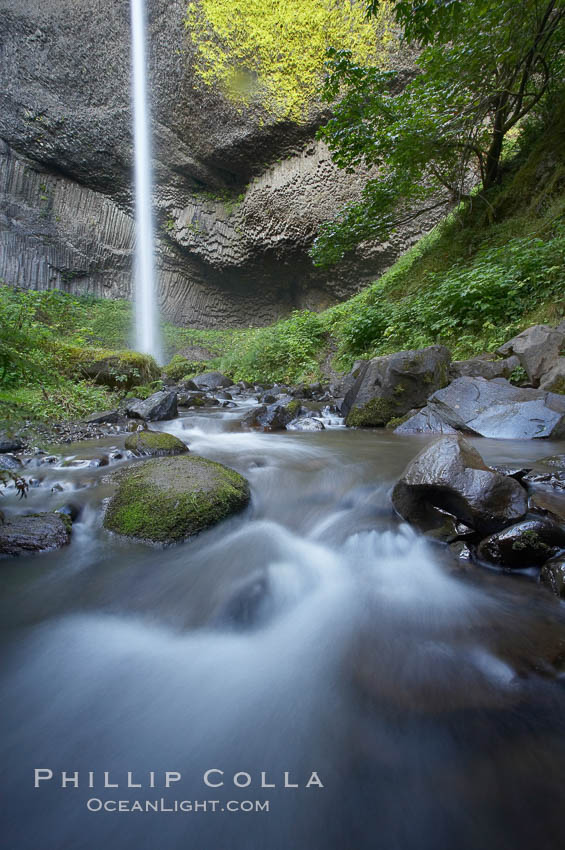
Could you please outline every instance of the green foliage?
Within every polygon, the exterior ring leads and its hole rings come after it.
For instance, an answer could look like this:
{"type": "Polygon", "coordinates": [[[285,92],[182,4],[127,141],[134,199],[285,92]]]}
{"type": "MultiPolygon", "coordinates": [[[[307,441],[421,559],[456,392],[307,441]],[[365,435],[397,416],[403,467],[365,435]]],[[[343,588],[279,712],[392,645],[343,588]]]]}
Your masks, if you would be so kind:
{"type": "Polygon", "coordinates": [[[277,382],[295,382],[318,379],[320,374],[317,356],[322,348],[324,337],[324,330],[320,316],[309,311],[295,311],[289,318],[269,327],[254,329],[242,332],[235,336],[229,351],[220,361],[220,368],[238,380],[277,382]]]}
{"type": "Polygon", "coordinates": [[[470,263],[460,259],[444,272],[428,272],[422,281],[422,291],[391,299],[390,278],[373,285],[337,330],[341,338],[343,349],[353,356],[369,352],[376,355],[403,349],[422,347],[440,342],[449,346],[458,354],[464,355],[474,351],[479,340],[488,338],[488,348],[494,348],[518,330],[523,316],[546,302],[558,301],[565,290],[565,229],[560,229],[554,237],[545,241],[537,237],[516,238],[499,247],[481,249],[470,263]]]}
{"type": "MultiPolygon", "coordinates": [[[[424,47],[417,60],[420,71],[403,88],[395,72],[360,65],[348,48],[328,50],[328,71],[323,94],[325,101],[334,104],[334,115],[318,135],[327,143],[338,166],[350,171],[361,165],[379,168],[379,176],[367,182],[360,202],[346,206],[336,220],[323,225],[311,253],[317,265],[333,264],[363,240],[387,237],[395,227],[439,205],[438,192],[448,201],[470,201],[469,186],[473,173],[479,176],[485,191],[497,183],[501,175],[500,164],[506,137],[529,113],[562,84],[565,67],[565,0],[500,0],[496,4],[485,0],[411,0],[394,2],[397,21],[403,26],[406,40],[424,47]]],[[[373,12],[382,5],[371,1],[368,8],[373,12]]]]}
{"type": "Polygon", "coordinates": [[[258,101],[269,113],[281,118],[301,119],[307,115],[309,105],[314,100],[322,76],[325,51],[328,46],[338,43],[350,48],[358,61],[378,58],[383,63],[393,40],[389,2],[383,3],[369,22],[366,17],[362,4],[327,0],[244,0],[200,0],[189,4],[187,11],[186,27],[198,51],[197,71],[205,84],[218,84],[231,100],[243,107],[258,101]]]}
{"type": "Polygon", "coordinates": [[[189,360],[181,355],[177,354],[172,357],[172,358],[168,365],[162,370],[166,377],[173,381],[178,381],[193,372],[194,366],[194,362],[189,360]]]}
{"type": "Polygon", "coordinates": [[[117,398],[105,388],[94,386],[86,382],[59,378],[56,385],[45,387],[30,385],[17,388],[0,389],[0,411],[2,418],[17,421],[29,420],[48,423],[81,418],[96,410],[108,409],[115,405],[117,398]]]}
{"type": "Polygon", "coordinates": [[[521,366],[516,366],[512,371],[509,378],[510,383],[518,386],[522,385],[528,381],[528,375],[525,369],[521,366]]]}

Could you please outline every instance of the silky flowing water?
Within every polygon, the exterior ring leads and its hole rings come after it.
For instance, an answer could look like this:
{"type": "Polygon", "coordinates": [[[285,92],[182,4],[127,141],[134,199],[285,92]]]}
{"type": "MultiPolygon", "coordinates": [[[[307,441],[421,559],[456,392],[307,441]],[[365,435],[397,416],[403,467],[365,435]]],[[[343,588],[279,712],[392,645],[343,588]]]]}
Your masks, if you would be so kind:
{"type": "MultiPolygon", "coordinates": [[[[565,654],[564,607],[526,574],[518,576],[457,564],[443,549],[427,543],[393,518],[389,496],[392,483],[427,440],[336,428],[317,433],[262,434],[242,431],[237,422],[246,406],[230,411],[212,409],[159,425],[188,442],[192,451],[233,466],[250,480],[253,501],[247,511],[184,544],[161,550],[111,536],[101,528],[103,500],[109,496],[108,469],[68,469],[43,464],[38,471],[46,479],[28,497],[25,509],[51,509],[68,500],[84,505],[69,548],[39,557],[3,562],[2,733],[3,847],[24,850],[335,850],[467,850],[561,848],[565,840],[565,679],[559,670],[565,654]],[[127,800],[270,801],[270,812],[88,812],[90,798],[127,800]],[[207,789],[201,778],[207,769],[224,770],[225,787],[207,789]],[[60,788],[60,771],[81,772],[80,788],[60,788]],[[33,789],[34,768],[53,769],[56,779],[33,789]],[[182,772],[182,781],[165,790],[161,778],[164,770],[182,772]],[[250,787],[235,788],[230,778],[240,770],[253,777],[250,787]],[[314,770],[325,787],[303,787],[314,770]],[[120,789],[101,788],[103,771],[120,789]],[[127,789],[127,770],[143,789],[127,789]],[[95,771],[96,788],[87,787],[87,771],[95,771]],[[147,788],[149,772],[157,773],[156,789],[147,788]],[[283,788],[285,771],[299,789],[283,788]],[[261,771],[276,788],[261,789],[261,771]],[[64,492],[50,493],[56,481],[64,492]]],[[[556,444],[475,441],[487,462],[530,462],[564,448],[556,444]]],[[[123,435],[65,448],[65,455],[81,457],[123,446],[123,435]]],[[[2,503],[7,512],[22,508],[10,494],[2,503]]]]}

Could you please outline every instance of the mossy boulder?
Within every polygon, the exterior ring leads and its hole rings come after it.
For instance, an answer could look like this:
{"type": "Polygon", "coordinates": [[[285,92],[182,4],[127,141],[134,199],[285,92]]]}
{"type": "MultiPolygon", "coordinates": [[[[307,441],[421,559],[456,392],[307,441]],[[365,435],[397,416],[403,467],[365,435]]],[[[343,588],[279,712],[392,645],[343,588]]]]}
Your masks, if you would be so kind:
{"type": "Polygon", "coordinates": [[[126,439],[124,447],[139,456],[167,456],[183,454],[188,452],[187,446],[179,439],[173,435],[163,432],[148,430],[143,430],[130,434],[126,439]]]}
{"type": "Polygon", "coordinates": [[[170,543],[179,542],[215,524],[246,506],[250,497],[249,484],[240,474],[220,464],[198,456],[186,455],[174,458],[152,459],[116,474],[117,489],[108,506],[104,520],[105,528],[117,533],[156,543],[170,543]]]}
{"type": "Polygon", "coordinates": [[[355,427],[384,427],[390,420],[402,417],[412,409],[422,407],[433,392],[448,383],[451,358],[449,350],[442,346],[431,346],[424,349],[404,351],[372,359],[356,366],[356,379],[350,382],[341,408],[346,417],[347,426],[355,427]]]}
{"type": "Polygon", "coordinates": [[[160,377],[160,370],[152,356],[129,350],[115,352],[107,351],[103,349],[85,349],[81,354],[80,370],[84,376],[98,384],[112,388],[129,389],[134,386],[149,384],[160,377]]]}

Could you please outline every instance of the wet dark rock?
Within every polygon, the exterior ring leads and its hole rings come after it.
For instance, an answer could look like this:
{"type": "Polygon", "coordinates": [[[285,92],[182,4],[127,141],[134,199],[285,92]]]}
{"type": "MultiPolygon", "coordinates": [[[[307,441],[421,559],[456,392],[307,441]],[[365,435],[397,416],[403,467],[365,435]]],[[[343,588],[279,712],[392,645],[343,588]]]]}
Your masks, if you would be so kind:
{"type": "Polygon", "coordinates": [[[392,498],[395,509],[402,518],[424,531],[440,528],[445,524],[445,511],[467,526],[482,534],[488,534],[522,518],[527,512],[527,492],[517,481],[490,470],[485,464],[479,453],[460,437],[445,436],[423,450],[408,466],[394,488],[392,498]]]}
{"type": "Polygon", "coordinates": [[[565,554],[561,554],[548,560],[543,566],[540,573],[540,582],[546,586],[558,597],[565,598],[565,554]]]}
{"type": "Polygon", "coordinates": [[[314,418],[306,417],[293,420],[286,425],[286,430],[311,432],[325,430],[325,425],[319,420],[314,418]]]}
{"type": "Polygon", "coordinates": [[[217,393],[217,395],[218,399],[223,400],[232,400],[233,397],[231,393],[226,391],[222,391],[224,392],[217,393]]]}
{"type": "Polygon", "coordinates": [[[230,409],[237,408],[237,404],[235,402],[231,401],[225,401],[222,403],[222,407],[225,408],[230,409]]]}
{"type": "Polygon", "coordinates": [[[208,372],[195,376],[192,381],[198,389],[205,389],[214,390],[231,386],[233,382],[223,374],[218,372],[208,372]]]}
{"type": "Polygon", "coordinates": [[[88,424],[102,424],[106,423],[115,424],[119,422],[123,419],[123,415],[117,409],[95,413],[85,418],[84,422],[88,424]]]}
{"type": "Polygon", "coordinates": [[[472,554],[471,550],[465,541],[460,540],[454,542],[449,545],[449,549],[452,554],[458,561],[463,562],[468,562],[471,560],[472,554]]]}
{"type": "Polygon", "coordinates": [[[126,410],[127,415],[132,417],[149,421],[158,421],[172,419],[178,415],[177,402],[177,393],[173,391],[160,391],[141,401],[135,401],[127,405],[126,410]]]}
{"type": "Polygon", "coordinates": [[[40,513],[13,517],[0,524],[0,555],[13,556],[45,552],[62,547],[70,542],[71,532],[71,518],[61,513],[40,513]]]}
{"type": "Polygon", "coordinates": [[[75,503],[70,502],[63,505],[55,509],[55,513],[63,514],[69,517],[72,523],[78,519],[82,512],[82,506],[75,503]]]}
{"type": "Polygon", "coordinates": [[[257,400],[261,403],[266,405],[275,403],[277,399],[275,395],[270,391],[268,391],[259,396],[258,396],[257,400]]]}
{"type": "Polygon", "coordinates": [[[263,574],[257,574],[245,580],[241,584],[235,591],[233,595],[214,617],[214,621],[217,625],[230,626],[237,629],[248,629],[259,625],[263,623],[269,611],[270,589],[268,578],[263,574]]]}
{"type": "Polygon", "coordinates": [[[565,471],[558,470],[554,472],[545,472],[531,471],[522,479],[529,485],[542,485],[548,487],[552,487],[556,489],[565,489],[565,471]]]}
{"type": "Polygon", "coordinates": [[[404,415],[412,409],[422,407],[433,392],[448,383],[451,355],[448,349],[443,346],[432,346],[424,349],[404,351],[376,358],[366,362],[358,367],[358,377],[345,395],[342,411],[347,417],[347,424],[351,426],[384,426],[392,419],[404,415]]]}
{"type": "Polygon", "coordinates": [[[2,454],[0,457],[0,470],[11,471],[17,471],[22,468],[22,464],[20,460],[13,455],[9,454],[2,454]]]}
{"type": "Polygon", "coordinates": [[[198,387],[195,382],[191,379],[181,381],[178,385],[178,391],[184,392],[197,391],[198,387]]]}
{"type": "Polygon", "coordinates": [[[177,395],[177,400],[178,406],[187,408],[200,407],[206,406],[206,397],[202,392],[199,391],[195,392],[182,392],[177,395]]]}
{"type": "Polygon", "coordinates": [[[522,568],[542,565],[561,548],[565,548],[565,529],[560,528],[557,524],[547,519],[527,519],[489,536],[480,543],[476,554],[480,560],[511,568],[522,568]]]}
{"type": "Polygon", "coordinates": [[[20,451],[25,448],[25,443],[23,439],[6,431],[0,431],[0,454],[20,451]]]}
{"type": "Polygon", "coordinates": [[[286,406],[277,402],[267,406],[265,412],[259,414],[256,419],[257,423],[266,430],[272,431],[285,429],[287,424],[293,419],[295,413],[286,406]]]}
{"type": "Polygon", "coordinates": [[[450,378],[455,379],[462,377],[480,377],[490,380],[498,378],[504,378],[509,379],[513,372],[520,364],[518,357],[514,355],[503,359],[491,359],[494,355],[486,356],[460,361],[453,361],[450,368],[450,378]]]}
{"type": "Polygon", "coordinates": [[[259,405],[252,408],[243,415],[241,419],[241,423],[243,427],[252,427],[250,428],[260,427],[259,418],[267,413],[267,409],[266,405],[259,405]]]}
{"type": "Polygon", "coordinates": [[[489,381],[482,378],[464,378],[453,381],[449,386],[434,393],[429,400],[426,411],[432,413],[440,423],[445,423],[460,431],[487,437],[512,439],[559,438],[565,434],[565,397],[535,389],[514,387],[504,379],[489,381]]]}
{"type": "Polygon", "coordinates": [[[101,455],[103,456],[91,457],[83,457],[67,459],[64,460],[61,465],[64,468],[96,468],[106,466],[109,464],[109,455],[101,455]]]}
{"type": "Polygon", "coordinates": [[[178,455],[188,452],[187,446],[179,439],[173,435],[164,432],[147,430],[142,430],[127,436],[124,447],[137,456],[154,456],[156,457],[178,455]]]}
{"type": "Polygon", "coordinates": [[[552,369],[561,351],[565,345],[565,333],[549,326],[540,324],[529,328],[510,340],[498,349],[497,353],[505,358],[515,354],[518,358],[521,366],[525,369],[531,382],[537,386],[544,375],[552,369]]]}

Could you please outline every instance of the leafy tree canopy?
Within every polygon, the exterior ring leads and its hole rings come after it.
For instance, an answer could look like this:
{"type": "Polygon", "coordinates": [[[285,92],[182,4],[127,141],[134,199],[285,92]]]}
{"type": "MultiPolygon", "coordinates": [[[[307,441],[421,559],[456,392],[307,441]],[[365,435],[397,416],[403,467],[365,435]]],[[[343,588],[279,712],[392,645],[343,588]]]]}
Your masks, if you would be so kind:
{"type": "MultiPolygon", "coordinates": [[[[499,181],[504,140],[538,104],[563,82],[565,67],[565,0],[396,0],[393,13],[407,43],[420,47],[416,71],[405,86],[398,73],[356,63],[349,50],[330,48],[323,94],[325,101],[334,105],[334,116],[318,133],[328,145],[338,166],[351,171],[361,165],[379,168],[379,176],[367,182],[360,202],[346,207],[336,220],[323,225],[311,252],[316,265],[328,265],[338,261],[364,239],[386,238],[396,226],[445,202],[446,195],[453,203],[468,199],[473,175],[479,175],[484,192],[499,181]]],[[[368,17],[378,13],[379,0],[367,0],[368,17]]]]}

